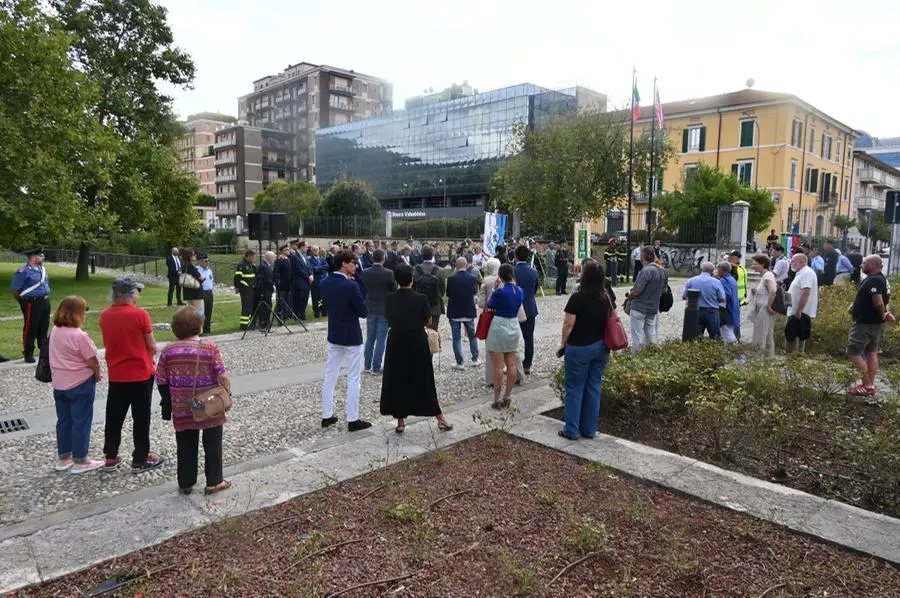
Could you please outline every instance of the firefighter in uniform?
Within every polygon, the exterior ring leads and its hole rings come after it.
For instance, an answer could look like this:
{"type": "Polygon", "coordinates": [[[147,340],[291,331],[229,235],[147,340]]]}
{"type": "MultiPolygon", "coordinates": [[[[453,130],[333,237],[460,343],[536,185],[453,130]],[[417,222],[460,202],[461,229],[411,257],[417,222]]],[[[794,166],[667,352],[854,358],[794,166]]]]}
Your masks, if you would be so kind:
{"type": "Polygon", "coordinates": [[[627,254],[624,248],[619,247],[616,238],[609,238],[609,244],[605,252],[605,259],[607,263],[607,278],[613,288],[620,282],[624,282],[624,278],[627,261],[627,254]]]}
{"type": "Polygon", "coordinates": [[[246,249],[243,260],[237,265],[234,277],[234,286],[241,299],[241,305],[240,328],[244,330],[255,327],[255,322],[250,323],[256,307],[257,297],[257,281],[256,277],[257,273],[257,267],[255,263],[256,253],[253,249],[246,249]]]}
{"type": "Polygon", "coordinates": [[[24,317],[23,336],[23,354],[25,362],[35,363],[34,350],[36,343],[39,350],[47,341],[51,309],[49,300],[50,288],[46,272],[43,263],[43,253],[41,249],[36,249],[25,252],[29,262],[14,273],[12,284],[12,295],[18,302],[24,317]]]}

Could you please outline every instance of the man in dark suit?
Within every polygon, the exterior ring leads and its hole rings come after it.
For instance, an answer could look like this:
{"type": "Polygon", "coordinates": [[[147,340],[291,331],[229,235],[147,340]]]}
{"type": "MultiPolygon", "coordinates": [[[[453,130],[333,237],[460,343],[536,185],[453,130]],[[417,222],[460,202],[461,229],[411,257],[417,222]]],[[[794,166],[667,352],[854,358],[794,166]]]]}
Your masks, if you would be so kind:
{"type": "Polygon", "coordinates": [[[516,264],[515,269],[515,278],[517,283],[523,290],[523,306],[526,317],[525,322],[521,322],[520,326],[523,336],[525,348],[525,353],[523,361],[523,370],[526,375],[530,375],[534,352],[534,337],[535,321],[538,314],[538,310],[535,296],[539,287],[539,277],[536,269],[530,266],[530,249],[524,245],[519,245],[515,251],[516,264]]]}
{"type": "Polygon", "coordinates": [[[380,374],[388,330],[388,324],[385,314],[385,296],[397,290],[398,286],[392,271],[384,267],[385,251],[378,249],[373,252],[373,266],[361,272],[366,292],[365,303],[368,310],[367,323],[367,331],[364,352],[364,370],[369,373],[380,374]]]}
{"type": "Polygon", "coordinates": [[[388,269],[393,270],[401,261],[400,256],[398,252],[398,244],[395,240],[390,243],[390,249],[386,253],[385,262],[384,266],[388,269]]]}
{"type": "Polygon", "coordinates": [[[306,311],[309,300],[310,293],[310,289],[313,279],[312,269],[310,266],[306,252],[307,246],[306,241],[297,241],[296,248],[290,255],[291,271],[293,311],[300,320],[306,320],[306,311]]]}
{"type": "Polygon", "coordinates": [[[476,315],[475,298],[478,293],[479,287],[476,277],[467,271],[469,264],[465,257],[461,256],[456,259],[456,271],[448,278],[446,283],[448,300],[447,305],[447,316],[450,322],[452,337],[452,344],[456,363],[453,369],[460,370],[465,370],[461,344],[461,328],[465,327],[469,343],[472,367],[478,366],[482,363],[479,359],[478,344],[475,334],[474,322],[476,315]]]}
{"type": "Polygon", "coordinates": [[[284,245],[278,249],[280,254],[273,267],[273,269],[277,291],[277,312],[279,317],[284,320],[289,316],[292,308],[291,297],[292,286],[291,273],[291,263],[290,261],[291,249],[289,245],[284,245]]]}
{"type": "Polygon", "coordinates": [[[338,422],[333,412],[335,387],[342,363],[347,360],[347,389],[346,412],[349,432],[370,428],[370,423],[358,418],[363,342],[359,319],[367,317],[368,312],[358,285],[352,279],[357,267],[357,258],[351,251],[342,251],[333,258],[338,269],[321,283],[321,293],[328,307],[327,357],[325,376],[322,387],[322,427],[328,427],[338,422]]]}
{"type": "Polygon", "coordinates": [[[181,294],[181,288],[179,280],[179,276],[181,272],[181,265],[179,249],[176,247],[171,248],[171,255],[166,258],[168,285],[167,306],[172,306],[173,292],[177,299],[177,305],[184,305],[181,294]]]}
{"type": "Polygon", "coordinates": [[[257,276],[257,325],[260,330],[267,330],[271,327],[272,313],[272,296],[275,290],[275,282],[273,266],[276,260],[276,254],[271,251],[267,251],[264,255],[257,276]]]}
{"type": "Polygon", "coordinates": [[[825,264],[823,285],[833,285],[836,277],[838,261],[840,256],[830,240],[826,240],[823,244],[823,256],[825,264]]]}
{"type": "Polygon", "coordinates": [[[364,270],[369,268],[373,265],[374,261],[373,250],[373,241],[366,241],[364,246],[365,248],[364,252],[359,256],[359,263],[360,267],[364,270]]]}
{"type": "Polygon", "coordinates": [[[560,248],[557,252],[555,258],[555,266],[557,271],[556,286],[556,295],[562,295],[567,294],[566,288],[569,266],[572,261],[567,242],[563,241],[560,248]]]}

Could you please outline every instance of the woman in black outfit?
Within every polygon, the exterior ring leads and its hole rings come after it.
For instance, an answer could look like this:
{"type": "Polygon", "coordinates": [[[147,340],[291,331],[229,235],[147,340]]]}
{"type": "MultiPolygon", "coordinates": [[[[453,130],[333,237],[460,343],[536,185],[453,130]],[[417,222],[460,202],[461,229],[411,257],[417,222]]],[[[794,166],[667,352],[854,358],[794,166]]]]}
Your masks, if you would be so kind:
{"type": "Polygon", "coordinates": [[[398,421],[395,431],[401,434],[405,428],[405,419],[409,416],[437,417],[438,427],[441,431],[450,431],[452,427],[445,418],[438,403],[432,360],[425,330],[431,319],[430,309],[427,297],[412,290],[413,269],[405,263],[395,267],[394,276],[400,288],[385,297],[385,314],[388,321],[389,331],[386,347],[380,405],[380,414],[394,416],[398,421]]]}
{"type": "Polygon", "coordinates": [[[202,284],[203,278],[192,261],[195,253],[189,249],[183,251],[182,258],[182,274],[192,277],[197,280],[197,288],[192,288],[182,284],[182,296],[185,302],[192,307],[202,316],[204,315],[204,306],[202,284]]]}
{"type": "Polygon", "coordinates": [[[569,299],[565,308],[565,316],[561,336],[560,351],[564,351],[565,389],[564,426],[558,435],[571,440],[576,440],[580,437],[593,438],[597,431],[603,375],[609,359],[609,351],[603,341],[607,321],[612,305],[607,291],[604,270],[595,262],[584,264],[579,289],[569,299]]]}

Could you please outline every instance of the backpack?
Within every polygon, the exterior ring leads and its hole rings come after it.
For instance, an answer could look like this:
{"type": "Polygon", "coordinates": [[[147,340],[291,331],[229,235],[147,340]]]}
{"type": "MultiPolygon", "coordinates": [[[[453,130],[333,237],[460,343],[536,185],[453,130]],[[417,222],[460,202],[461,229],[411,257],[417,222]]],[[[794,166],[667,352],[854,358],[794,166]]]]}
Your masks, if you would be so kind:
{"type": "Polygon", "coordinates": [[[414,290],[424,295],[428,298],[429,306],[433,307],[440,305],[439,290],[439,281],[437,277],[436,266],[428,271],[425,270],[422,265],[417,265],[415,269],[415,273],[414,290]]]}
{"type": "Polygon", "coordinates": [[[670,287],[667,281],[667,275],[662,267],[657,264],[655,264],[664,274],[666,279],[665,282],[665,289],[660,297],[659,306],[659,312],[668,312],[673,307],[674,301],[674,297],[670,287]]]}

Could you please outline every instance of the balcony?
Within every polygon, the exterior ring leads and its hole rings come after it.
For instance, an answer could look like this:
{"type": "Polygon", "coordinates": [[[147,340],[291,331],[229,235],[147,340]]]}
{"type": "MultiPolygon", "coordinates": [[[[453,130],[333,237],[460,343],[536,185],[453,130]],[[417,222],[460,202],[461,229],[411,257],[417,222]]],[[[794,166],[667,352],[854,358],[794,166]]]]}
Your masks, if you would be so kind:
{"type": "Polygon", "coordinates": [[[218,192],[215,196],[217,200],[237,199],[237,195],[235,191],[226,191],[224,192],[218,192]]]}
{"type": "Polygon", "coordinates": [[[875,168],[864,168],[859,171],[858,178],[860,182],[882,187],[887,187],[891,185],[888,180],[890,177],[885,173],[875,168]]]}
{"type": "Polygon", "coordinates": [[[345,111],[349,112],[353,112],[355,110],[351,102],[345,105],[341,105],[340,103],[335,102],[333,103],[329,103],[329,107],[332,109],[345,111]]]}
{"type": "Polygon", "coordinates": [[[213,145],[214,150],[222,149],[235,146],[236,144],[236,138],[231,138],[229,139],[224,139],[217,142],[213,145]]]}
{"type": "Polygon", "coordinates": [[[817,199],[817,203],[819,207],[831,206],[835,206],[839,199],[839,194],[836,192],[822,192],[817,199]]]}
{"type": "Polygon", "coordinates": [[[217,208],[216,212],[216,216],[219,217],[237,216],[238,212],[236,207],[229,206],[227,207],[217,208]]]}
{"type": "Polygon", "coordinates": [[[269,170],[275,170],[281,172],[286,171],[287,165],[285,161],[276,161],[262,159],[262,168],[269,170]]]}
{"type": "Polygon", "coordinates": [[[232,156],[233,157],[220,157],[215,160],[214,165],[217,166],[231,165],[236,163],[236,158],[232,156]]]}
{"type": "Polygon", "coordinates": [[[329,91],[346,95],[351,96],[355,94],[351,86],[341,85],[343,84],[333,84],[329,86],[329,91]]]}
{"type": "Polygon", "coordinates": [[[233,182],[237,180],[237,175],[222,175],[215,177],[215,183],[224,183],[233,182]]]}
{"type": "Polygon", "coordinates": [[[879,211],[883,210],[885,206],[883,197],[879,197],[872,195],[864,195],[856,197],[856,205],[855,206],[857,210],[874,210],[879,211]]]}

